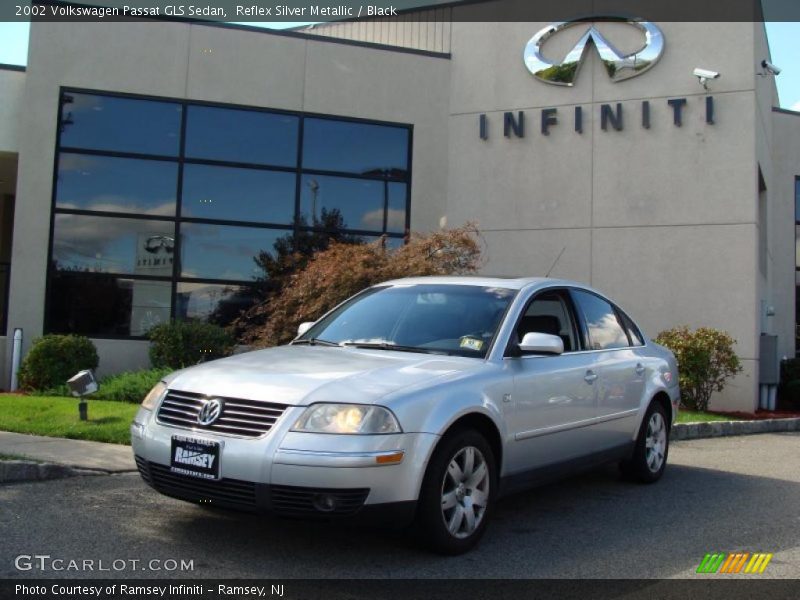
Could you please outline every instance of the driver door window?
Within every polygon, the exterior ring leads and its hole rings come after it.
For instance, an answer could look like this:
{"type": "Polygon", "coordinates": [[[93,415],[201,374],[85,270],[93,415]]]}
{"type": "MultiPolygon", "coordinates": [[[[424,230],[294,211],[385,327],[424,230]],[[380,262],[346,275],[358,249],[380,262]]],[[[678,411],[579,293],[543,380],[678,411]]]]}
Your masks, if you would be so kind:
{"type": "Polygon", "coordinates": [[[575,351],[579,349],[577,334],[568,304],[563,292],[557,291],[547,291],[539,295],[531,302],[517,327],[517,336],[520,342],[526,333],[535,332],[559,336],[563,341],[565,353],[575,351]]]}

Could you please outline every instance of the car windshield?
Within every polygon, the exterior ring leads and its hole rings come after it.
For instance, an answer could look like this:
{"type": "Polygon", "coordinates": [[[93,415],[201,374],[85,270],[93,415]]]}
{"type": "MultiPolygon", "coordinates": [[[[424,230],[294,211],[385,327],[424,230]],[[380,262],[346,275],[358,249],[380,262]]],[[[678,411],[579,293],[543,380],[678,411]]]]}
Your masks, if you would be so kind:
{"type": "Polygon", "coordinates": [[[437,284],[399,285],[374,287],[351,299],[315,325],[294,343],[332,343],[390,350],[437,353],[474,357],[485,357],[508,306],[516,292],[511,289],[470,285],[437,284]]]}

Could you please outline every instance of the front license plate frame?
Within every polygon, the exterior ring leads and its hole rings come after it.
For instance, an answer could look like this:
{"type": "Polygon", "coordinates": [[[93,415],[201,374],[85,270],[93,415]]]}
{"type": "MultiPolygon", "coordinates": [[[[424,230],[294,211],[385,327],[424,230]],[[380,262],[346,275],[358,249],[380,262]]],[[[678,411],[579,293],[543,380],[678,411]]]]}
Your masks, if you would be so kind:
{"type": "Polygon", "coordinates": [[[209,480],[220,480],[221,442],[188,436],[173,435],[171,440],[170,469],[173,473],[209,480]]]}

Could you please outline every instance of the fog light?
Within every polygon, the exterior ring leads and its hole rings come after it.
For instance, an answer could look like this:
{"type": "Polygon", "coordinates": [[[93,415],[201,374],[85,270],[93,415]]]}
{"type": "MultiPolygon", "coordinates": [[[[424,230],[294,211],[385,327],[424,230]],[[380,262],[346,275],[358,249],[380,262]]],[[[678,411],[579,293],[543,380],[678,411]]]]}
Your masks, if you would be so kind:
{"type": "Polygon", "coordinates": [[[315,509],[321,512],[331,512],[335,510],[336,506],[336,500],[334,496],[330,494],[325,493],[321,494],[316,494],[313,498],[312,503],[315,509]]]}

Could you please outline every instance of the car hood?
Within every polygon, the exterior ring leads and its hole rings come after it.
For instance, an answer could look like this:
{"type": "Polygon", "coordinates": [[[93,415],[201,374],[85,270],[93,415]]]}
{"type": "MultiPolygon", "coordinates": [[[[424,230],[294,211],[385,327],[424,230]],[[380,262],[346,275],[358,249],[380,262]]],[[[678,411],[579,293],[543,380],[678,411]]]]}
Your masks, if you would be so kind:
{"type": "Polygon", "coordinates": [[[249,352],[195,366],[175,373],[167,380],[170,389],[218,396],[257,400],[290,405],[306,405],[316,402],[372,403],[404,388],[479,369],[484,363],[480,359],[391,351],[302,345],[304,346],[285,346],[249,352]]]}

